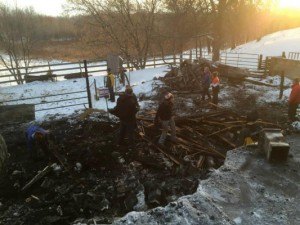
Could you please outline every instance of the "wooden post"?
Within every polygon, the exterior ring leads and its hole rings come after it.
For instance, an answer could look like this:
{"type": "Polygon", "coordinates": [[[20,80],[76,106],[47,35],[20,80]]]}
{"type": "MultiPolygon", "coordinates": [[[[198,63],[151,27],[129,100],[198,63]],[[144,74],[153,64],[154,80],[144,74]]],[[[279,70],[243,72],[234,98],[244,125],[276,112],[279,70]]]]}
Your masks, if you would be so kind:
{"type": "Polygon", "coordinates": [[[180,56],[180,63],[184,62],[183,61],[183,53],[181,53],[180,56]]]}
{"type": "Polygon", "coordinates": [[[192,50],[190,50],[190,61],[192,61],[192,50]]]}
{"type": "Polygon", "coordinates": [[[202,58],[202,42],[200,38],[200,58],[202,58]]]}
{"type": "Polygon", "coordinates": [[[155,55],[153,55],[154,67],[155,69],[156,67],[156,59],[155,55]]]}
{"type": "Polygon", "coordinates": [[[265,64],[264,73],[264,77],[268,76],[267,75],[267,71],[268,67],[267,69],[268,65],[268,57],[266,57],[265,64]]]}
{"type": "Polygon", "coordinates": [[[280,91],[279,99],[282,99],[283,95],[284,87],[285,73],[283,70],[281,73],[280,91]]]}
{"type": "Polygon", "coordinates": [[[94,79],[94,83],[95,93],[95,98],[98,102],[99,98],[97,92],[96,79],[94,79]]]}
{"type": "Polygon", "coordinates": [[[174,51],[173,56],[173,62],[176,66],[176,55],[174,51]]]}
{"type": "Polygon", "coordinates": [[[263,56],[261,53],[259,56],[258,69],[259,70],[261,70],[262,66],[263,56]]]}
{"type": "Polygon", "coordinates": [[[196,37],[196,59],[198,59],[198,37],[196,37]]]}
{"type": "Polygon", "coordinates": [[[88,71],[87,66],[87,62],[88,61],[84,60],[85,75],[86,81],[86,85],[88,98],[89,108],[92,108],[92,103],[91,94],[89,82],[88,71]]]}

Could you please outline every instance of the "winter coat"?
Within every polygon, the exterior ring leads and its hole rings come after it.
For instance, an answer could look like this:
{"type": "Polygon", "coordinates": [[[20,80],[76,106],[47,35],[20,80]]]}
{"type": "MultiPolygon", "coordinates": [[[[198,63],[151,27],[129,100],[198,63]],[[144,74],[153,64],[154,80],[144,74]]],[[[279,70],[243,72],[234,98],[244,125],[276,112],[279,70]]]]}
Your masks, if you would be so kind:
{"type": "Polygon", "coordinates": [[[206,72],[205,74],[204,72],[202,83],[204,87],[209,87],[211,83],[211,73],[210,72],[206,72]]]}
{"type": "Polygon", "coordinates": [[[114,87],[115,79],[114,75],[111,73],[110,72],[107,76],[107,80],[106,87],[111,88],[109,87],[114,87]]]}
{"type": "Polygon", "coordinates": [[[25,134],[26,137],[28,150],[32,150],[34,141],[35,141],[35,133],[38,132],[39,132],[45,135],[47,134],[47,131],[40,127],[38,126],[32,125],[28,127],[25,134]]]}
{"type": "Polygon", "coordinates": [[[292,90],[289,98],[289,103],[292,104],[300,104],[300,84],[295,84],[292,86],[292,90]]]}
{"type": "Polygon", "coordinates": [[[157,121],[159,119],[163,121],[167,121],[171,119],[173,115],[173,103],[169,101],[166,100],[162,102],[159,106],[157,111],[155,120],[157,121]]]}
{"type": "Polygon", "coordinates": [[[119,97],[117,101],[117,104],[114,110],[115,111],[115,115],[122,121],[120,122],[129,123],[135,123],[136,121],[136,113],[137,113],[139,109],[139,105],[136,97],[134,94],[128,95],[130,94],[124,94],[119,97]]]}

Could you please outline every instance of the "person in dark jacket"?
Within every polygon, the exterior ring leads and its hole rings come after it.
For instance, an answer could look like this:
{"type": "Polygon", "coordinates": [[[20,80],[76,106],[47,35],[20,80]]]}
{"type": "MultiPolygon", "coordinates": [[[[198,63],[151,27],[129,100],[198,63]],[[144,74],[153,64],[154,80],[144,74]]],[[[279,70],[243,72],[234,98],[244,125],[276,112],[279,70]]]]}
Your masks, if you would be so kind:
{"type": "Polygon", "coordinates": [[[107,71],[107,78],[106,87],[108,88],[110,95],[110,100],[111,102],[115,102],[115,97],[114,88],[115,78],[113,73],[112,73],[110,68],[108,68],[107,71]]]}
{"type": "Polygon", "coordinates": [[[165,96],[163,101],[159,106],[156,114],[155,121],[156,124],[160,122],[161,122],[162,128],[162,133],[159,140],[159,144],[164,145],[167,135],[170,127],[171,129],[171,141],[175,142],[177,141],[176,134],[176,128],[174,119],[173,115],[174,97],[171,93],[167,93],[165,96]]]}
{"type": "Polygon", "coordinates": [[[209,99],[210,100],[211,100],[211,96],[210,95],[209,90],[211,83],[211,73],[208,67],[205,67],[204,69],[204,73],[202,81],[203,88],[202,93],[202,98],[203,102],[205,100],[205,96],[207,95],[209,99]]]}
{"type": "Polygon", "coordinates": [[[291,121],[295,121],[297,120],[296,117],[297,109],[300,103],[300,88],[299,79],[295,79],[292,86],[292,90],[289,99],[289,103],[288,114],[289,118],[291,121]]]}
{"type": "Polygon", "coordinates": [[[125,94],[120,96],[117,101],[117,104],[115,108],[114,107],[115,114],[120,120],[120,134],[118,142],[119,145],[123,145],[126,134],[127,134],[130,146],[134,148],[134,134],[136,127],[136,114],[139,110],[139,105],[136,97],[133,92],[132,88],[130,86],[126,86],[125,94]]]}
{"type": "Polygon", "coordinates": [[[30,125],[27,129],[25,133],[25,137],[27,142],[27,147],[30,153],[31,158],[36,158],[38,149],[42,149],[44,153],[47,157],[50,157],[47,137],[49,133],[49,131],[42,128],[38,126],[34,125],[30,125]]]}

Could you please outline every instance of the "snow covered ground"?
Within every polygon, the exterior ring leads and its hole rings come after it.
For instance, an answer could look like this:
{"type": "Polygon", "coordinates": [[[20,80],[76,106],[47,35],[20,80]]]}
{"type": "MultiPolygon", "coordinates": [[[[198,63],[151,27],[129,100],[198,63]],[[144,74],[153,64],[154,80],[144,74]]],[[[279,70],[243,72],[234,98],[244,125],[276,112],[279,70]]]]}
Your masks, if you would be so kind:
{"type": "Polygon", "coordinates": [[[293,29],[285,30],[270,34],[263,37],[258,41],[253,41],[239,46],[232,50],[228,50],[228,52],[237,53],[243,53],[262,54],[264,57],[269,56],[281,56],[282,52],[286,52],[287,55],[289,52],[300,52],[300,27],[293,29]]]}
{"type": "MultiPolygon", "coordinates": [[[[57,114],[62,115],[68,115],[73,113],[79,109],[84,109],[83,105],[87,105],[86,88],[85,79],[77,79],[73,80],[66,80],[54,83],[50,82],[35,82],[19,86],[4,87],[0,88],[0,105],[2,101],[17,100],[9,104],[20,104],[25,103],[32,104],[36,104],[36,116],[37,120],[45,119],[57,114]],[[81,105],[44,111],[37,111],[42,109],[68,105],[79,104],[81,105]],[[49,95],[68,93],[82,91],[81,93],[60,95],[55,97],[49,97],[49,95]],[[55,100],[64,100],[63,102],[57,103],[53,103],[43,104],[55,100]],[[42,98],[31,99],[26,101],[21,99],[27,98],[40,97],[42,98]],[[78,98],[75,100],[71,99],[78,98]]],[[[278,32],[265,36],[258,41],[254,41],[240,46],[229,52],[242,53],[262,54],[265,56],[280,56],[284,50],[288,55],[288,52],[300,52],[300,28],[293,29],[278,32]]],[[[221,91],[220,96],[222,100],[222,105],[229,107],[231,106],[232,93],[238,91],[248,94],[256,94],[258,103],[263,103],[278,102],[279,88],[254,85],[249,83],[244,84],[246,85],[234,87],[224,87],[221,91]]],[[[152,69],[148,69],[126,73],[130,76],[134,91],[137,95],[142,94],[148,96],[153,94],[155,87],[163,84],[159,81],[153,81],[153,77],[163,76],[168,69],[166,65],[152,69]]],[[[103,87],[103,78],[104,72],[90,72],[94,76],[90,78],[91,85],[95,79],[97,87],[103,87]]],[[[106,110],[106,103],[104,99],[97,101],[94,98],[95,93],[94,86],[91,87],[94,108],[106,110]]],[[[249,78],[265,83],[279,86],[280,82],[280,76],[270,77],[263,80],[259,78],[249,78]]],[[[286,102],[290,93],[290,87],[284,91],[283,99],[279,102],[286,102]]],[[[98,70],[105,68],[105,62],[98,62],[91,65],[97,66],[98,70]]],[[[69,68],[72,73],[80,72],[79,68],[72,70],[72,65],[66,65],[62,68],[69,68]]],[[[291,80],[285,79],[285,86],[288,87],[291,85],[291,80]]],[[[46,64],[44,60],[39,60],[35,64],[46,64]]],[[[116,104],[108,102],[108,107],[111,108],[116,104]]],[[[149,102],[145,101],[140,103],[142,107],[149,102]]],[[[60,63],[58,60],[51,63],[60,63]]]]}
{"type": "MultiPolygon", "coordinates": [[[[18,86],[4,87],[0,89],[0,105],[2,101],[6,101],[17,100],[10,103],[3,103],[6,104],[41,104],[36,106],[36,120],[43,120],[53,116],[54,115],[69,115],[80,109],[84,109],[83,105],[87,106],[87,98],[83,98],[87,96],[86,89],[86,82],[84,78],[68,80],[57,82],[35,82],[18,86]],[[77,106],[67,107],[52,110],[38,111],[38,110],[63,106],[71,105],[74,104],[81,104],[77,106]],[[77,92],[82,90],[82,93],[68,94],[52,97],[46,97],[50,95],[61,94],[73,92],[77,92]],[[63,102],[55,103],[47,103],[49,101],[64,100],[63,102]],[[38,97],[41,96],[41,98],[23,100],[21,99],[38,97]],[[82,98],[80,99],[71,100],[74,98],[82,98]]],[[[161,81],[153,80],[153,78],[163,76],[168,70],[167,66],[130,72],[131,83],[135,94],[140,95],[142,94],[146,96],[153,95],[155,91],[154,87],[158,85],[162,85],[161,81]]],[[[95,90],[93,84],[91,88],[93,103],[93,108],[106,110],[106,103],[105,99],[95,100],[95,90]]],[[[97,87],[103,87],[103,76],[97,76],[95,77],[90,77],[90,85],[96,80],[97,87]]],[[[111,108],[115,106],[115,103],[108,102],[108,107],[111,108]]],[[[124,87],[119,89],[119,91],[124,90],[124,87]]],[[[141,102],[142,107],[146,102],[141,102]]]]}

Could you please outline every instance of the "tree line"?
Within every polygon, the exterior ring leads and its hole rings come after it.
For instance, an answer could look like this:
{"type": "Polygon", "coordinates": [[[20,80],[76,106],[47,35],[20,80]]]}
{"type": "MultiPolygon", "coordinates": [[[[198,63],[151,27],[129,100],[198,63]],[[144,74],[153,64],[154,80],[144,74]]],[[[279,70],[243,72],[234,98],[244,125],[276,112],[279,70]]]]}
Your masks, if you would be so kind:
{"type": "Polygon", "coordinates": [[[148,57],[155,55],[163,56],[167,54],[179,53],[192,47],[206,47],[213,53],[213,60],[218,60],[222,49],[234,48],[238,45],[255,39],[259,40],[262,36],[275,31],[300,26],[300,15],[276,14],[270,10],[276,0],[142,0],[67,0],[70,4],[68,9],[74,16],[58,17],[42,16],[30,9],[9,8],[0,4],[0,48],[5,55],[0,56],[0,62],[7,67],[19,83],[23,83],[19,68],[30,64],[32,59],[31,54],[38,42],[50,40],[76,40],[80,44],[89,46],[95,49],[95,56],[101,56],[101,48],[106,47],[112,52],[120,55],[137,69],[144,68],[148,57]]]}

